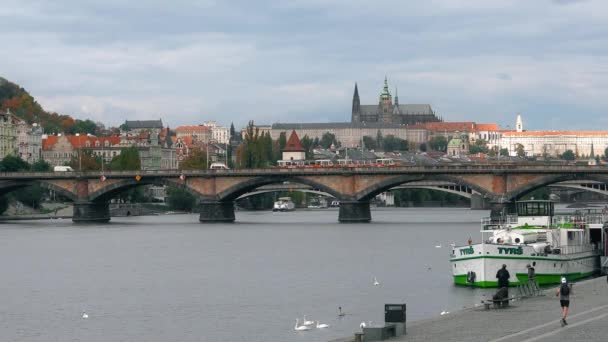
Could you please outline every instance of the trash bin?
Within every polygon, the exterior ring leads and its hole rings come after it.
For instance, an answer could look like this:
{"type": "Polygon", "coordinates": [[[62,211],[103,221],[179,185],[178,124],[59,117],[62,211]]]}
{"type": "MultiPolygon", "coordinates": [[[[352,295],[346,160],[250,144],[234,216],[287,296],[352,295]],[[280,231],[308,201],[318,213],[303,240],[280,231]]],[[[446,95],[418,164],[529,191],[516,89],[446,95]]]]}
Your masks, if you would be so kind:
{"type": "Polygon", "coordinates": [[[406,304],[385,304],[385,323],[406,323],[406,304]]]}
{"type": "Polygon", "coordinates": [[[395,325],[395,332],[396,336],[406,335],[406,304],[385,304],[385,323],[387,324],[391,323],[395,325]]]}

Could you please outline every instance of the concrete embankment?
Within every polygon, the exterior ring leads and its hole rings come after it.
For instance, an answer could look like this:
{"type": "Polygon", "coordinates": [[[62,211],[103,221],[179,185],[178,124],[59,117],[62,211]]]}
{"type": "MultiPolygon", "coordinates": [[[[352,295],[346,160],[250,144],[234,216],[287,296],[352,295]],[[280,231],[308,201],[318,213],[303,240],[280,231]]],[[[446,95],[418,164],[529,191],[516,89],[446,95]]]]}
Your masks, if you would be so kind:
{"type": "MultiPolygon", "coordinates": [[[[559,301],[555,294],[555,288],[546,289],[543,296],[514,301],[508,308],[484,310],[483,306],[466,309],[431,319],[407,323],[407,334],[389,341],[418,341],[422,342],[439,341],[445,342],[484,341],[500,342],[565,341],[608,341],[608,284],[605,276],[575,283],[571,295],[570,311],[567,320],[568,326],[560,327],[561,309],[559,301]]],[[[339,341],[354,341],[353,337],[339,341]]]]}

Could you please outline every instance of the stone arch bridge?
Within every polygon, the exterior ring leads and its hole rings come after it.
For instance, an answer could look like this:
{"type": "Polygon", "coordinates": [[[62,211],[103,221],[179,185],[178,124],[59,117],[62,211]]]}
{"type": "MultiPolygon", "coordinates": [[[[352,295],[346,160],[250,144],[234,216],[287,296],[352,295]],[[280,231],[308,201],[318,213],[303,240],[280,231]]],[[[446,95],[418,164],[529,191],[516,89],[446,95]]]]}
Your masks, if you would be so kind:
{"type": "Polygon", "coordinates": [[[261,186],[277,183],[290,182],[308,185],[317,190],[330,194],[340,201],[339,222],[367,222],[371,220],[369,200],[378,194],[392,188],[422,181],[442,181],[466,187],[479,194],[489,203],[494,217],[504,214],[514,200],[538,188],[565,181],[591,181],[608,184],[608,169],[600,166],[543,166],[489,165],[429,166],[370,168],[268,169],[179,171],[149,171],[103,172],[86,172],[0,173],[0,195],[35,183],[52,190],[74,201],[74,222],[106,222],[110,220],[108,203],[116,194],[134,187],[150,184],[175,186],[186,190],[200,199],[200,222],[231,222],[235,220],[234,209],[234,199],[261,186]]]}

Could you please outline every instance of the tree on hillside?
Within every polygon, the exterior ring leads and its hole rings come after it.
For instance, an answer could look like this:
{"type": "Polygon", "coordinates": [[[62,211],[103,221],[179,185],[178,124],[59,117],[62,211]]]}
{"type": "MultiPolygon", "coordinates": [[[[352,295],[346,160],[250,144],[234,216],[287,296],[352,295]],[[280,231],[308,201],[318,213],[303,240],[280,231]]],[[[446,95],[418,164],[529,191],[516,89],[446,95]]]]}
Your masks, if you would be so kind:
{"type": "Polygon", "coordinates": [[[129,170],[133,171],[137,170],[141,170],[141,162],[138,149],[135,145],[127,148],[122,148],[120,154],[112,158],[109,166],[110,170],[117,171],[125,171],[129,170]]]}
{"type": "Polygon", "coordinates": [[[501,148],[500,151],[500,156],[504,156],[508,157],[509,156],[509,152],[507,148],[501,148]]]}
{"type": "Polygon", "coordinates": [[[435,136],[429,140],[428,145],[431,149],[435,151],[446,152],[447,150],[447,146],[448,142],[446,138],[443,136],[435,136]]]}
{"type": "Polygon", "coordinates": [[[576,157],[573,151],[571,150],[567,150],[561,155],[561,159],[571,161],[576,159],[576,157]]]}
{"type": "Polygon", "coordinates": [[[190,152],[189,156],[182,161],[179,166],[181,170],[205,170],[207,167],[207,158],[206,151],[204,151],[200,148],[193,148],[190,152]]]}

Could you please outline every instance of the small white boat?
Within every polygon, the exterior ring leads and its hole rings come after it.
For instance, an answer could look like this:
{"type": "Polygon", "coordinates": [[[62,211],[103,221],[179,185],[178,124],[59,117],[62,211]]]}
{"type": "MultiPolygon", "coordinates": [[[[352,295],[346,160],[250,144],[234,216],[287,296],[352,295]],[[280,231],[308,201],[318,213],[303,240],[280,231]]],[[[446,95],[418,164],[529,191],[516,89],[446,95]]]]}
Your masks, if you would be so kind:
{"type": "Polygon", "coordinates": [[[283,212],[287,211],[291,211],[295,210],[295,205],[291,199],[290,197],[280,197],[278,201],[274,202],[273,211],[279,211],[283,212]]]}

